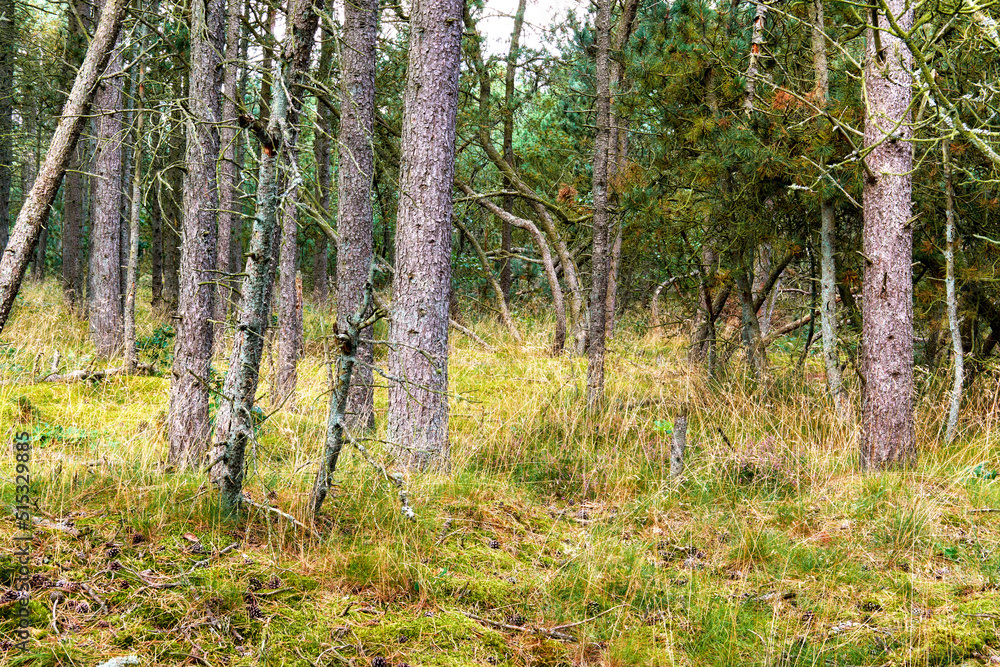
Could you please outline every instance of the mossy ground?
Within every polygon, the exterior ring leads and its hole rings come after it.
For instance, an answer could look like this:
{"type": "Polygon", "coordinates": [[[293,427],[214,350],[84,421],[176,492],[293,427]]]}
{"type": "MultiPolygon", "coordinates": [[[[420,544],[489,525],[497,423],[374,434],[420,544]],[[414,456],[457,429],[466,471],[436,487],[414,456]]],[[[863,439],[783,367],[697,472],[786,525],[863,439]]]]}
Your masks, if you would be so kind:
{"type": "MultiPolygon", "coordinates": [[[[1000,513],[970,511],[1000,508],[996,434],[995,380],[983,378],[966,403],[961,438],[948,449],[937,444],[944,395],[933,382],[923,388],[918,409],[919,465],[916,470],[863,476],[855,472],[856,426],[827,403],[815,359],[804,372],[780,367],[768,392],[735,377],[712,383],[688,369],[681,341],[657,338],[626,322],[610,346],[606,410],[598,416],[585,413],[585,360],[546,355],[549,323],[535,313],[521,313],[528,343],[517,347],[491,322],[475,326],[497,348],[485,352],[457,335],[452,346],[452,470],[406,479],[417,522],[402,517],[395,490],[351,451],[343,455],[337,491],[326,503],[316,539],[272,513],[254,510],[240,523],[220,519],[216,495],[199,473],[168,470],[164,432],[168,375],[61,385],[27,382],[47,370],[55,351],[70,370],[94,362],[84,325],[64,312],[56,286],[30,286],[5,332],[0,364],[0,433],[3,439],[0,595],[13,581],[14,481],[13,434],[32,433],[31,487],[38,518],[72,521],[80,536],[38,525],[31,547],[33,621],[28,653],[12,649],[15,603],[0,596],[2,665],[93,665],[115,655],[138,655],[144,665],[370,665],[379,656],[392,665],[955,665],[1000,662],[1000,513]],[[686,403],[690,412],[688,461],[682,482],[668,479],[666,427],[686,403]],[[534,631],[568,625],[566,642],[534,631]]],[[[305,502],[318,459],[327,411],[321,337],[329,317],[309,308],[297,406],[280,410],[263,422],[247,481],[250,496],[305,520],[305,502]]],[[[162,346],[163,321],[142,311],[140,332],[168,371],[169,347],[162,346]]],[[[269,409],[267,357],[260,404],[269,409]]]]}

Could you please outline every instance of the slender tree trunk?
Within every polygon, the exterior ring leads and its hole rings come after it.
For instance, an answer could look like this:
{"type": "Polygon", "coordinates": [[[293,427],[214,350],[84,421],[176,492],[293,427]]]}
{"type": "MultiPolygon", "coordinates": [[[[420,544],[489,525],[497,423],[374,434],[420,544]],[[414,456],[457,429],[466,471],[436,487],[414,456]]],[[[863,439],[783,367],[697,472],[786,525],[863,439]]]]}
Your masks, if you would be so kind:
{"type": "Polygon", "coordinates": [[[71,310],[79,313],[83,290],[83,275],[81,263],[81,234],[83,207],[83,190],[81,172],[81,146],[77,146],[68,165],[63,186],[62,272],[62,289],[71,310]]]}
{"type": "Polygon", "coordinates": [[[234,304],[236,281],[228,275],[234,272],[232,265],[233,245],[239,224],[240,173],[236,158],[237,131],[236,122],[241,49],[241,3],[237,0],[228,0],[226,8],[226,36],[224,72],[224,92],[222,100],[222,123],[219,130],[223,156],[219,171],[219,190],[220,206],[216,255],[216,265],[219,289],[215,303],[216,343],[221,344],[224,323],[234,304]]]}
{"type": "MultiPolygon", "coordinates": [[[[880,11],[872,10],[871,22],[875,27],[867,30],[864,78],[866,106],[865,142],[867,174],[864,189],[864,229],[863,252],[865,260],[862,307],[861,371],[863,375],[860,464],[863,470],[915,464],[916,458],[913,407],[913,338],[911,185],[912,153],[910,115],[912,57],[904,43],[889,33],[889,21],[880,11]]],[[[889,0],[887,6],[904,31],[913,25],[913,8],[903,0],[889,0]]]]}
{"type": "Polygon", "coordinates": [[[608,192],[608,176],[611,148],[611,65],[610,58],[611,0],[597,0],[597,14],[595,18],[595,28],[597,52],[595,65],[597,98],[596,102],[597,132],[594,144],[593,169],[593,203],[594,207],[591,292],[587,384],[587,405],[589,410],[596,411],[603,405],[606,320],[606,308],[608,284],[608,235],[611,217],[608,192]]]}
{"type": "Polygon", "coordinates": [[[951,170],[949,145],[950,139],[946,137],[942,141],[942,160],[945,184],[946,206],[946,247],[945,251],[946,267],[946,300],[950,333],[952,340],[954,359],[954,379],[946,427],[945,442],[949,444],[953,442],[956,436],[964,382],[964,353],[959,321],[955,273],[955,244],[956,240],[954,194],[951,170]]]}
{"type": "MultiPolygon", "coordinates": [[[[119,75],[104,80],[99,87],[95,103],[96,148],[94,161],[93,200],[91,218],[89,286],[88,295],[88,311],[90,335],[99,354],[107,357],[121,351],[123,326],[122,309],[121,272],[122,180],[122,139],[123,77],[119,75]]],[[[123,46],[117,45],[109,61],[107,72],[119,71],[123,64],[123,46]]]]}
{"type": "MultiPolygon", "coordinates": [[[[320,103],[317,107],[317,115],[314,140],[314,157],[316,165],[317,197],[323,216],[328,213],[331,201],[331,134],[334,130],[334,115],[325,105],[320,103]]],[[[322,232],[317,236],[314,254],[313,283],[313,299],[322,307],[326,306],[329,294],[328,256],[329,249],[327,235],[322,232]]],[[[323,39],[319,61],[318,80],[326,82],[331,78],[331,69],[333,57],[334,38],[328,35],[323,39]]]]}
{"type": "MultiPolygon", "coordinates": [[[[136,332],[135,309],[139,267],[140,215],[143,203],[142,188],[142,147],[144,140],[143,129],[144,119],[143,66],[139,64],[136,71],[135,120],[135,139],[133,153],[133,167],[128,245],[129,250],[126,274],[126,282],[124,316],[124,335],[125,357],[127,372],[131,374],[135,372],[138,361],[138,352],[136,344],[136,332]]],[[[136,54],[144,46],[147,27],[142,23],[139,28],[140,34],[136,54]]]]}
{"type": "Polygon", "coordinates": [[[752,290],[752,281],[748,274],[749,270],[745,268],[736,272],[736,283],[740,298],[743,321],[742,325],[744,344],[746,349],[748,365],[757,382],[766,382],[768,375],[768,364],[765,347],[762,342],[762,335],[752,290]]]}
{"type": "Polygon", "coordinates": [[[295,0],[290,7],[288,22],[291,29],[286,33],[282,62],[284,85],[276,86],[268,125],[265,129],[260,122],[247,117],[241,118],[241,124],[252,126],[262,148],[259,168],[256,216],[254,220],[229,368],[224,381],[223,394],[229,398],[220,404],[212,460],[220,462],[209,471],[213,480],[221,486],[223,505],[229,512],[237,511],[241,502],[244,473],[245,448],[253,429],[252,411],[259,377],[261,359],[271,312],[271,294],[274,281],[275,251],[282,233],[276,215],[279,202],[277,165],[284,152],[294,147],[284,145],[283,128],[294,127],[289,118],[290,106],[284,92],[295,88],[308,68],[314,35],[318,24],[316,10],[322,10],[322,3],[309,0],[295,0]]]}
{"type": "MultiPolygon", "coordinates": [[[[302,307],[297,280],[298,255],[297,232],[299,187],[302,183],[292,182],[284,203],[283,236],[280,242],[279,277],[279,314],[278,359],[276,386],[276,394],[285,403],[294,405],[294,396],[297,380],[297,360],[301,354],[303,339],[302,307]]],[[[296,51],[291,53],[286,49],[283,57],[286,64],[293,61],[295,73],[306,72],[310,65],[315,33],[318,22],[317,15],[309,7],[297,7],[299,14],[295,19],[294,29],[298,31],[312,30],[296,37],[295,42],[296,51]]],[[[285,148],[289,163],[298,162],[297,145],[298,122],[304,105],[305,91],[297,74],[293,81],[286,82],[290,96],[287,100],[285,148]]],[[[289,179],[300,179],[302,175],[296,170],[290,169],[289,179]]]]}
{"type": "Polygon", "coordinates": [[[756,89],[756,81],[759,75],[759,63],[763,53],[762,49],[764,42],[764,24],[768,8],[767,2],[758,2],[756,6],[755,19],[753,25],[750,58],[746,76],[746,96],[744,102],[744,109],[746,113],[752,112],[754,108],[756,89]]]}
{"type": "Polygon", "coordinates": [[[411,9],[411,28],[401,147],[400,185],[392,311],[390,333],[389,375],[399,379],[390,385],[387,436],[402,464],[409,468],[448,465],[448,313],[451,273],[452,188],[455,164],[456,113],[458,101],[463,9],[461,0],[416,0],[411,9]]]}
{"type": "MultiPolygon", "coordinates": [[[[514,339],[518,342],[522,342],[521,336],[511,315],[502,291],[502,286],[499,281],[494,275],[488,258],[480,243],[474,237],[458,216],[454,216],[454,223],[468,240],[479,260],[485,277],[497,297],[501,320],[508,329],[514,339]]],[[[502,220],[505,224],[510,225],[508,221],[502,220]]]]}
{"type": "MultiPolygon", "coordinates": [[[[839,411],[843,412],[846,402],[843,393],[838,347],[838,320],[836,300],[836,224],[834,202],[828,197],[820,195],[820,269],[821,323],[823,354],[828,394],[832,396],[839,411]]],[[[826,106],[828,97],[829,76],[826,46],[823,0],[809,0],[808,6],[812,29],[812,47],[815,76],[814,98],[816,105],[822,108],[826,106]]]]}
{"type": "Polygon", "coordinates": [[[100,76],[104,70],[121,26],[128,0],[108,0],[102,10],[99,23],[65,104],[45,158],[32,189],[23,204],[11,236],[0,260],[0,332],[6,324],[42,227],[46,221],[63,176],[77,143],[100,76]]]}
{"type": "Polygon", "coordinates": [[[6,246],[8,239],[10,194],[11,188],[13,161],[13,112],[14,90],[14,62],[17,49],[17,28],[15,22],[15,0],[0,0],[0,251],[6,246]]]}
{"type": "MultiPolygon", "coordinates": [[[[515,14],[506,66],[504,104],[502,112],[503,118],[503,155],[507,163],[513,167],[515,163],[513,143],[515,82],[517,63],[520,53],[520,40],[526,7],[526,0],[519,0],[515,14]]],[[[508,222],[501,220],[501,261],[499,281],[505,302],[509,305],[512,282],[512,276],[510,256],[512,245],[512,225],[508,222]]],[[[506,194],[503,199],[503,209],[509,213],[513,213],[514,197],[506,194]]],[[[514,187],[509,179],[504,178],[504,188],[509,191],[514,187]]]]}
{"type": "MultiPolygon", "coordinates": [[[[150,231],[150,246],[149,250],[151,274],[151,306],[158,311],[163,308],[163,228],[162,213],[159,206],[159,198],[153,185],[147,201],[150,231]]],[[[153,142],[154,147],[158,145],[158,137],[154,137],[153,142]]],[[[157,166],[154,155],[153,169],[156,170],[157,166]]]]}
{"type": "MultiPolygon", "coordinates": [[[[374,163],[373,138],[375,94],[376,33],[378,0],[358,0],[345,5],[343,40],[341,55],[341,96],[339,168],[338,229],[341,238],[337,258],[337,317],[339,330],[346,331],[349,325],[348,320],[359,310],[365,295],[364,287],[369,278],[374,253],[372,192],[374,163]]],[[[372,338],[369,330],[362,332],[354,355],[356,359],[347,410],[347,423],[349,427],[366,428],[374,425],[373,398],[373,345],[362,340],[372,338]]]]}
{"type": "Polygon", "coordinates": [[[207,449],[209,434],[209,378],[213,344],[213,327],[212,323],[217,241],[217,216],[219,204],[216,169],[220,146],[218,127],[221,111],[223,32],[225,5],[222,0],[192,3],[191,20],[190,116],[185,120],[187,140],[184,181],[180,284],[178,306],[178,324],[172,373],[168,429],[170,446],[169,459],[175,465],[184,466],[201,457],[207,449]]]}

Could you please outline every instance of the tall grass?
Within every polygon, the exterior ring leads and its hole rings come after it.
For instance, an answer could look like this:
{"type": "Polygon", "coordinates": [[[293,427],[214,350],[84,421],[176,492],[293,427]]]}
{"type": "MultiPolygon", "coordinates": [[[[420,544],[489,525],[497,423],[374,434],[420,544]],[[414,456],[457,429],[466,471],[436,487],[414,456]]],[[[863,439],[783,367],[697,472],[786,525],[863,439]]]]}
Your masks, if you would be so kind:
{"type": "MultiPolygon", "coordinates": [[[[803,373],[777,359],[774,381],[765,389],[742,377],[735,356],[727,379],[711,380],[687,364],[684,337],[646,334],[639,317],[623,322],[610,346],[605,406],[598,414],[585,411],[585,359],[547,354],[552,323],[543,314],[519,315],[526,342],[517,345],[495,321],[468,316],[475,331],[493,347],[488,351],[455,333],[450,360],[452,471],[410,476],[405,481],[418,518],[414,524],[402,517],[394,488],[351,451],[343,455],[338,487],[312,537],[273,513],[254,509],[240,523],[221,520],[215,494],[198,471],[167,470],[165,432],[170,358],[161,357],[159,377],[115,377],[98,384],[30,384],[57,352],[68,369],[119,361],[96,359],[83,323],[65,311],[56,285],[29,286],[3,338],[0,426],[6,440],[22,429],[33,434],[32,486],[41,514],[54,521],[70,518],[90,532],[79,538],[39,527],[35,569],[49,577],[90,582],[110,607],[109,613],[56,611],[57,633],[49,622],[52,611],[40,606],[30,664],[68,664],[120,653],[142,654],[149,664],[179,664],[195,645],[209,664],[318,664],[370,664],[374,657],[416,665],[822,665],[949,664],[989,657],[998,641],[998,513],[969,511],[1000,508],[999,456],[992,446],[1000,390],[984,378],[966,397],[960,439],[947,448],[937,441],[946,394],[930,381],[918,401],[917,422],[920,462],[915,470],[864,476],[856,472],[857,423],[838,414],[823,393],[820,359],[810,357],[803,373]],[[684,410],[689,416],[689,451],[682,479],[669,479],[669,425],[684,410]],[[552,627],[573,622],[576,644],[472,620],[467,613],[511,626],[552,627]],[[252,587],[274,579],[285,591],[263,598],[252,587]],[[151,588],[144,572],[173,577],[169,588],[151,588]]],[[[247,487],[250,497],[307,521],[306,501],[323,442],[328,395],[323,336],[331,327],[330,313],[308,306],[305,314],[306,354],[300,365],[297,407],[271,413],[253,445],[247,487]]],[[[259,402],[268,413],[272,357],[265,353],[259,402]]],[[[143,309],[139,335],[150,336],[169,321],[143,309]]],[[[13,505],[11,457],[0,466],[5,506],[13,505]]],[[[376,389],[377,422],[384,423],[385,387],[376,389]]],[[[8,607],[0,605],[0,634],[12,630],[8,607]]],[[[378,429],[366,443],[379,458],[384,454],[378,429]]],[[[0,559],[0,585],[10,585],[11,569],[0,559]]],[[[221,351],[214,364],[220,374],[228,362],[221,351]]],[[[11,536],[17,528],[7,519],[0,532],[11,536]]]]}

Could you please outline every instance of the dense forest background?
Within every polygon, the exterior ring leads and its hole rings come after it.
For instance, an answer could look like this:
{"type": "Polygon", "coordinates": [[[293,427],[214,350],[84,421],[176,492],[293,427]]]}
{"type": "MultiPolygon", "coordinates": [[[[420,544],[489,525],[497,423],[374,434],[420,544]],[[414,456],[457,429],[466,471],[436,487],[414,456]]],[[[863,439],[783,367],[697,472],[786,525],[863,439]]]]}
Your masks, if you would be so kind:
{"type": "Polygon", "coordinates": [[[6,665],[90,664],[119,654],[149,664],[630,664],[883,665],[992,663],[1000,659],[996,458],[1000,232],[1000,40],[996,6],[979,2],[599,0],[551,15],[519,0],[503,15],[487,1],[417,0],[408,3],[235,0],[0,3],[0,424],[12,448],[2,470],[5,536],[28,535],[28,575],[14,556],[0,556],[0,641],[6,665]]]}

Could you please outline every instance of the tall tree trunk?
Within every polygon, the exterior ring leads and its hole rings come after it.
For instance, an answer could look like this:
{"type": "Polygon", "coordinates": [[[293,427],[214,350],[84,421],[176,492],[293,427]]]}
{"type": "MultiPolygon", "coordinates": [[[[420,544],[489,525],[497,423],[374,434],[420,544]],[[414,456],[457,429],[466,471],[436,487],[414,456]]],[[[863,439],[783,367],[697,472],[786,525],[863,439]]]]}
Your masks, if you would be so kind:
{"type": "MultiPolygon", "coordinates": [[[[327,215],[331,201],[331,134],[334,130],[334,115],[326,105],[319,103],[317,107],[314,142],[314,157],[316,165],[317,197],[322,215],[327,215]]],[[[322,307],[326,306],[329,294],[328,254],[329,250],[327,235],[321,231],[316,240],[314,255],[313,282],[313,299],[322,307]]],[[[327,34],[323,39],[318,67],[318,80],[325,82],[331,78],[331,69],[333,57],[334,37],[327,34]]]]}
{"type": "MultiPolygon", "coordinates": [[[[612,98],[610,147],[612,154],[609,164],[609,189],[612,214],[611,227],[613,238],[608,260],[608,283],[606,305],[606,316],[607,338],[613,338],[615,329],[619,278],[621,264],[624,218],[618,205],[619,189],[628,154],[628,121],[615,112],[614,98],[612,98]]],[[[625,60],[622,54],[633,30],[639,4],[638,0],[626,0],[615,31],[613,47],[615,53],[620,55],[612,60],[611,71],[611,86],[612,96],[617,91],[624,76],[625,60]]]]}
{"type": "MultiPolygon", "coordinates": [[[[99,88],[95,102],[96,147],[93,170],[89,276],[88,281],[88,317],[90,334],[99,355],[108,356],[121,351],[123,330],[121,276],[122,176],[122,139],[123,77],[119,75],[104,79],[99,88]]],[[[108,72],[117,72],[123,65],[123,46],[117,45],[108,64],[108,72]]]]}
{"type": "Polygon", "coordinates": [[[463,11],[462,0],[416,0],[411,9],[411,27],[401,149],[395,268],[390,333],[389,375],[399,379],[390,386],[387,436],[403,466],[423,468],[448,462],[448,313],[451,273],[452,188],[455,165],[455,145],[463,11]]]}
{"type": "Polygon", "coordinates": [[[0,0],[0,251],[6,246],[8,239],[10,194],[11,188],[13,161],[13,110],[14,88],[14,62],[17,49],[17,28],[15,22],[15,0],[0,0]]]}
{"type": "MultiPolygon", "coordinates": [[[[139,63],[135,72],[135,139],[132,152],[133,166],[128,243],[128,251],[124,313],[124,341],[127,373],[134,373],[138,362],[138,352],[136,344],[136,315],[135,308],[139,269],[140,215],[143,203],[142,190],[142,145],[145,140],[143,133],[144,116],[143,65],[139,63]]],[[[148,27],[142,23],[139,28],[140,35],[135,51],[137,55],[145,45],[148,27]]]]}
{"type": "Polygon", "coordinates": [[[46,221],[60,184],[82,130],[100,76],[104,71],[122,23],[128,0],[108,0],[101,12],[99,23],[65,104],[45,158],[31,191],[24,202],[6,248],[0,260],[0,333],[6,324],[42,227],[46,221]]]}
{"type": "Polygon", "coordinates": [[[221,344],[224,322],[234,303],[236,280],[228,275],[235,272],[232,264],[233,246],[240,217],[239,207],[240,181],[236,146],[238,139],[236,123],[241,51],[241,3],[237,0],[228,0],[226,10],[226,35],[224,77],[224,94],[222,100],[222,123],[219,131],[223,155],[219,171],[219,190],[220,206],[216,255],[216,265],[219,289],[215,304],[216,342],[221,344]]]}
{"type": "Polygon", "coordinates": [[[945,442],[949,444],[953,442],[956,436],[964,382],[964,353],[959,320],[955,273],[955,240],[956,242],[954,194],[950,160],[949,137],[942,139],[942,160],[945,184],[946,206],[946,247],[945,251],[946,267],[946,300],[950,333],[952,339],[954,359],[954,379],[946,427],[945,442]]]}
{"type": "Polygon", "coordinates": [[[611,0],[596,0],[597,14],[595,18],[595,30],[597,51],[595,68],[596,82],[596,105],[597,131],[594,143],[593,170],[593,203],[594,207],[593,228],[592,269],[587,384],[587,405],[589,410],[597,411],[603,403],[607,292],[608,288],[608,238],[611,219],[608,192],[608,170],[611,151],[611,63],[610,58],[611,0]]]}
{"type": "Polygon", "coordinates": [[[178,306],[178,327],[173,364],[168,425],[171,463],[184,466],[203,455],[208,445],[209,429],[209,375],[213,346],[213,328],[212,324],[217,238],[217,216],[219,201],[216,173],[220,144],[218,127],[221,110],[223,31],[225,7],[223,0],[192,3],[191,20],[190,116],[185,121],[187,140],[184,180],[180,283],[178,306]]]}
{"type": "MultiPolygon", "coordinates": [[[[279,317],[277,377],[275,395],[282,401],[294,405],[294,396],[297,380],[297,360],[301,354],[303,339],[302,305],[297,281],[298,251],[297,237],[299,188],[301,184],[292,180],[301,178],[300,172],[289,169],[289,178],[291,185],[284,204],[283,233],[280,243],[279,274],[279,317]]],[[[295,17],[294,30],[303,31],[311,28],[311,32],[299,35],[295,41],[297,51],[289,53],[286,46],[284,57],[286,63],[292,60],[296,72],[307,72],[311,59],[315,33],[318,22],[315,12],[306,7],[299,7],[300,16],[295,17]]],[[[288,86],[287,99],[285,148],[289,163],[301,163],[297,154],[297,139],[299,118],[303,109],[306,89],[301,85],[301,79],[281,83],[288,86]]]]}
{"type": "Polygon", "coordinates": [[[282,60],[283,84],[275,87],[268,127],[248,117],[241,117],[241,124],[252,126],[261,145],[257,195],[257,212],[254,220],[229,368],[224,381],[223,394],[230,398],[220,404],[212,460],[220,462],[209,471],[213,480],[221,486],[223,506],[230,512],[237,511],[241,502],[244,473],[245,448],[253,429],[253,408],[265,338],[271,315],[271,297],[275,265],[275,250],[280,240],[281,229],[277,222],[279,198],[277,165],[284,152],[295,147],[284,145],[282,129],[294,125],[285,91],[295,89],[308,68],[314,35],[318,24],[316,11],[322,9],[322,2],[295,0],[290,7],[288,22],[292,28],[286,34],[282,60]]]}
{"type": "MultiPolygon", "coordinates": [[[[823,354],[828,394],[832,396],[839,411],[843,411],[847,404],[843,391],[838,349],[838,320],[836,300],[836,224],[834,202],[828,197],[820,195],[820,269],[821,323],[823,354]]],[[[817,106],[823,108],[827,105],[829,78],[825,31],[823,0],[809,0],[808,5],[810,20],[812,24],[812,48],[815,77],[814,99],[817,106]]]]}
{"type": "MultiPolygon", "coordinates": [[[[345,5],[341,67],[341,99],[339,168],[338,229],[340,236],[337,259],[337,312],[338,330],[347,331],[349,318],[355,315],[363,301],[374,253],[372,195],[374,159],[372,140],[374,124],[377,0],[358,0],[345,5]]],[[[363,341],[372,337],[369,331],[362,331],[355,354],[356,359],[347,407],[347,423],[349,427],[364,428],[374,426],[373,397],[373,345],[363,341]]],[[[448,234],[450,239],[450,216],[448,234]]]]}
{"type": "MultiPolygon", "coordinates": [[[[519,0],[515,15],[506,65],[504,104],[502,112],[503,118],[503,155],[507,163],[513,167],[515,163],[513,147],[514,105],[515,82],[517,63],[520,52],[520,39],[523,28],[526,5],[526,0],[519,0]]],[[[501,263],[499,281],[505,302],[509,305],[512,283],[511,259],[510,255],[512,247],[512,224],[501,219],[501,263]]],[[[514,196],[508,194],[503,197],[503,209],[509,213],[513,213],[514,196]]],[[[514,186],[506,176],[504,182],[505,190],[512,190],[514,186]]]]}
{"type": "Polygon", "coordinates": [[[79,314],[83,290],[83,274],[81,262],[81,233],[83,210],[83,188],[81,171],[82,165],[82,146],[78,145],[73,152],[67,170],[63,187],[62,271],[62,286],[64,295],[71,310],[79,314]]]}
{"type": "MultiPolygon", "coordinates": [[[[155,184],[150,189],[147,201],[150,231],[150,245],[149,249],[151,277],[151,306],[158,311],[163,308],[163,221],[155,184]]],[[[158,134],[153,139],[153,147],[159,146],[158,134]]],[[[155,154],[153,154],[153,171],[158,167],[155,154]]]]}
{"type": "MultiPolygon", "coordinates": [[[[867,175],[864,187],[864,228],[863,251],[866,265],[863,278],[861,365],[863,380],[860,463],[863,470],[915,464],[916,458],[913,407],[913,338],[911,185],[912,153],[910,116],[912,56],[904,43],[890,33],[889,21],[879,10],[871,10],[873,27],[867,30],[864,81],[867,101],[864,146],[869,152],[865,159],[867,175]]],[[[913,26],[913,8],[903,0],[889,0],[885,5],[904,31],[913,26]]]]}

